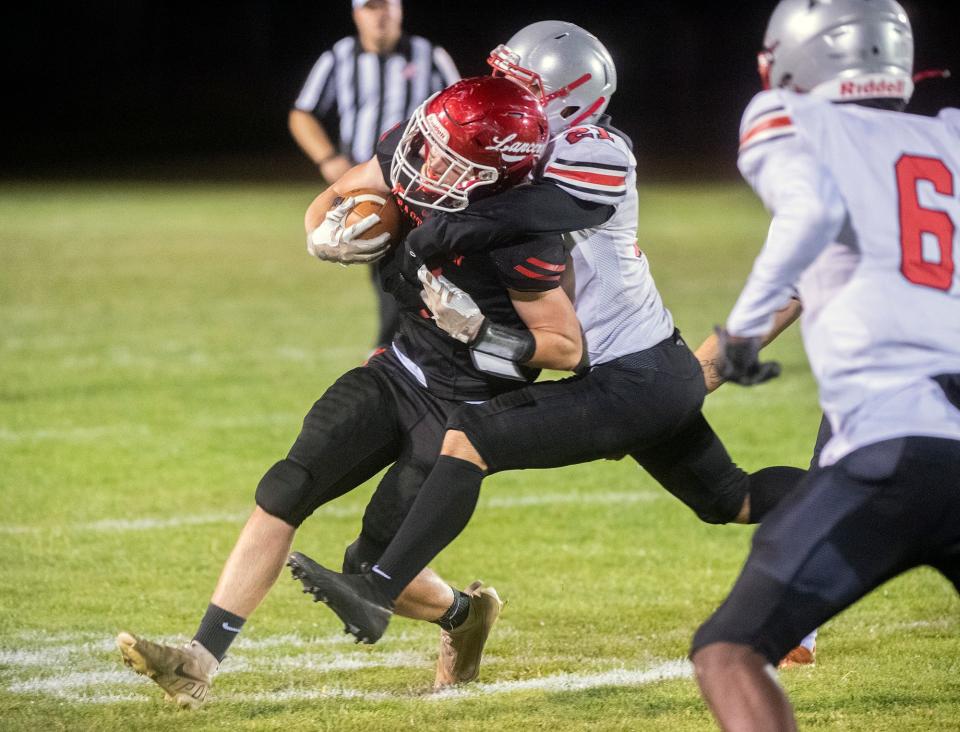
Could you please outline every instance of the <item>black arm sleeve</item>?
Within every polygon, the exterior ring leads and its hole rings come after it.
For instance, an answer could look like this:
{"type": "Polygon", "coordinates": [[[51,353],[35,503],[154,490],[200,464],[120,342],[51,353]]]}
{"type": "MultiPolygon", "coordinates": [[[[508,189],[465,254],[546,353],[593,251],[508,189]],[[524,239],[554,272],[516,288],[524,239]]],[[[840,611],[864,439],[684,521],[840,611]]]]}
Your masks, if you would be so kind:
{"type": "Polygon", "coordinates": [[[614,206],[585,201],[570,195],[551,183],[537,183],[520,186],[490,197],[474,201],[463,211],[435,216],[410,233],[406,239],[405,246],[423,260],[439,254],[467,254],[515,244],[518,238],[527,235],[561,234],[600,226],[613,215],[614,206]]]}
{"type": "Polygon", "coordinates": [[[522,242],[496,249],[488,255],[498,271],[501,284],[508,289],[524,292],[541,292],[559,287],[562,274],[565,270],[567,254],[562,237],[556,234],[525,238],[522,242]]]}

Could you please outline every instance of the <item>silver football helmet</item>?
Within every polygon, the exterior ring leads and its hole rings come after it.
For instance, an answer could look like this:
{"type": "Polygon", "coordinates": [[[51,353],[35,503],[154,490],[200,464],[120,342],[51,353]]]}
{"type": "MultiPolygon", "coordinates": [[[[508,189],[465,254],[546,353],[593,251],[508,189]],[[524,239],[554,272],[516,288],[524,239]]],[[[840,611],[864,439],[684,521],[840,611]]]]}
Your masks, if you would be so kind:
{"type": "Polygon", "coordinates": [[[508,77],[530,89],[540,100],[546,110],[551,135],[578,124],[595,122],[606,109],[617,83],[616,69],[608,51],[596,37],[577,25],[561,21],[541,21],[525,27],[512,36],[507,43],[499,46],[491,52],[488,62],[494,69],[494,74],[508,77]]]}
{"type": "Polygon", "coordinates": [[[765,88],[786,88],[841,102],[871,99],[898,99],[908,101],[913,91],[913,38],[910,22],[903,8],[894,0],[781,0],[774,10],[765,33],[764,47],[759,56],[759,69],[765,88]]]}

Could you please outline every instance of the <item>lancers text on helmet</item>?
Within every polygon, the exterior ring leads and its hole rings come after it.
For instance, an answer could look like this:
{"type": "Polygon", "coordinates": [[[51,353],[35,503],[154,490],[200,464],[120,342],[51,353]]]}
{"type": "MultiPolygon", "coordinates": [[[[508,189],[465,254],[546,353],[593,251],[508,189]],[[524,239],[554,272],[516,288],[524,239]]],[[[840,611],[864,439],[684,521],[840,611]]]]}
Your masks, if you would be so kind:
{"type": "Polygon", "coordinates": [[[547,145],[539,143],[513,142],[518,135],[516,133],[512,133],[503,139],[493,136],[494,145],[484,148],[488,150],[506,153],[533,154],[541,155],[547,145]]]}

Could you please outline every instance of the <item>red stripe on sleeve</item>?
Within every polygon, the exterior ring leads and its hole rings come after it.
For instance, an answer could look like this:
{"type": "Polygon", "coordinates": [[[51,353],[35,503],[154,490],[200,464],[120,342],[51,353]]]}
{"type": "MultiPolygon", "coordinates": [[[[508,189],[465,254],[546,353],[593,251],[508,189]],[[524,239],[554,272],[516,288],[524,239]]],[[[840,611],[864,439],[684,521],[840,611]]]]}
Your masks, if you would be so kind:
{"type": "Polygon", "coordinates": [[[746,132],[740,140],[740,147],[744,146],[748,141],[760,133],[771,129],[788,126],[792,125],[792,119],[788,116],[785,115],[776,117],[757,124],[746,132]]]}
{"type": "Polygon", "coordinates": [[[560,281],[560,275],[548,275],[535,272],[521,265],[515,265],[514,270],[527,277],[540,280],[553,281],[560,281]]]}
{"type": "Polygon", "coordinates": [[[534,257],[531,257],[526,260],[529,263],[542,269],[554,272],[561,272],[565,271],[565,264],[551,264],[534,257]]]}
{"type": "Polygon", "coordinates": [[[609,175],[582,171],[562,170],[551,166],[546,168],[545,173],[549,173],[561,177],[570,179],[599,185],[614,186],[625,186],[626,176],[609,175]]]}

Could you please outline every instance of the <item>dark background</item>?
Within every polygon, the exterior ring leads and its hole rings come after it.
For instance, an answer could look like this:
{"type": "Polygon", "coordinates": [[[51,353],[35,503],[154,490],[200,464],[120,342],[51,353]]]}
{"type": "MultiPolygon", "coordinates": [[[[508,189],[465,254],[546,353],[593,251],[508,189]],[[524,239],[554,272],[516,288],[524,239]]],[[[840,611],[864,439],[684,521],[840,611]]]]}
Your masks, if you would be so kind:
{"type": "MultiPolygon", "coordinates": [[[[287,113],[317,55],[353,29],[348,0],[241,0],[231,2],[120,0],[105,2],[90,1],[54,6],[38,4],[4,29],[6,105],[0,173],[7,177],[78,176],[315,178],[316,173],[289,137],[286,126],[287,113]]],[[[592,31],[609,47],[619,70],[619,89],[609,108],[615,123],[635,139],[642,168],[650,177],[733,175],[739,117],[758,85],[754,61],[773,2],[727,2],[702,5],[679,2],[563,2],[408,0],[404,5],[406,30],[426,36],[446,47],[465,76],[487,73],[486,53],[528,22],[551,18],[573,21],[592,31]]],[[[917,69],[950,67],[960,75],[960,0],[916,0],[904,3],[914,25],[917,69]]],[[[960,76],[919,84],[910,110],[929,115],[943,106],[960,106],[960,76]]]]}

